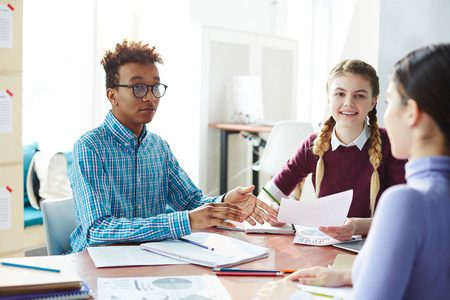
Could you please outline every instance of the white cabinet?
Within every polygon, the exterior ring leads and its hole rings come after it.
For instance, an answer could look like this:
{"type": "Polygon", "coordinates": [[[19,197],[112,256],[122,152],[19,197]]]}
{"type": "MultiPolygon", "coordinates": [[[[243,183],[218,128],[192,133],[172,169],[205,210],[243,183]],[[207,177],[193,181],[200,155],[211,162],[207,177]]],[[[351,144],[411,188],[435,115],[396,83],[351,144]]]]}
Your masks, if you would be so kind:
{"type": "MultiPolygon", "coordinates": [[[[264,119],[272,121],[289,120],[295,120],[297,109],[297,77],[298,41],[264,35],[207,27],[202,27],[201,72],[200,131],[200,144],[199,185],[206,195],[217,195],[219,191],[220,133],[218,129],[208,127],[208,123],[232,122],[231,80],[233,76],[242,75],[261,76],[264,115],[264,119]]],[[[237,186],[251,185],[252,146],[247,141],[237,134],[230,136],[229,144],[228,169],[228,190],[237,186]]],[[[261,178],[261,182],[265,182],[268,178],[261,178]]]]}

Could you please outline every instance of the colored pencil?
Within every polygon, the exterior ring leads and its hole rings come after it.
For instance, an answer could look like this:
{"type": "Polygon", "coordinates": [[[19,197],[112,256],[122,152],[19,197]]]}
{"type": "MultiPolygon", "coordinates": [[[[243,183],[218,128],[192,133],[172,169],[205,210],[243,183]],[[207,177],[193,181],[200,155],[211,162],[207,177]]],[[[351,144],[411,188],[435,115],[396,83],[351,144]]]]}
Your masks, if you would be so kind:
{"type": "Polygon", "coordinates": [[[264,191],[279,205],[281,205],[279,201],[268,191],[265,187],[261,186],[264,191]]]}
{"type": "Polygon", "coordinates": [[[249,272],[268,273],[274,273],[278,272],[289,273],[293,273],[297,271],[298,270],[270,270],[252,269],[248,269],[230,268],[213,268],[212,271],[215,272],[249,272]]]}
{"type": "Polygon", "coordinates": [[[45,271],[56,272],[60,272],[60,270],[56,269],[45,268],[41,267],[33,266],[18,264],[3,262],[0,264],[7,266],[19,267],[24,268],[39,270],[45,271]]]}
{"type": "Polygon", "coordinates": [[[285,274],[282,272],[272,272],[268,273],[264,272],[214,272],[215,275],[236,276],[282,276],[285,274]]]}

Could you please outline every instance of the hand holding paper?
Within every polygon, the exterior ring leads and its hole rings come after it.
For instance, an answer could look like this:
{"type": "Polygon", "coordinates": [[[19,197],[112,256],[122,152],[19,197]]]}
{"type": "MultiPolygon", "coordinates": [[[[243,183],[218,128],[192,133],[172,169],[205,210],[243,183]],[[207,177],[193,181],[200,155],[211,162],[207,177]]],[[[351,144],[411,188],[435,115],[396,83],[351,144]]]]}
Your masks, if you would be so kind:
{"type": "Polygon", "coordinates": [[[281,205],[278,214],[278,221],[289,223],[315,228],[333,226],[339,226],[343,225],[348,213],[352,200],[353,194],[353,190],[349,190],[347,191],[319,198],[315,200],[302,201],[298,201],[286,198],[281,201],[281,205]]]}

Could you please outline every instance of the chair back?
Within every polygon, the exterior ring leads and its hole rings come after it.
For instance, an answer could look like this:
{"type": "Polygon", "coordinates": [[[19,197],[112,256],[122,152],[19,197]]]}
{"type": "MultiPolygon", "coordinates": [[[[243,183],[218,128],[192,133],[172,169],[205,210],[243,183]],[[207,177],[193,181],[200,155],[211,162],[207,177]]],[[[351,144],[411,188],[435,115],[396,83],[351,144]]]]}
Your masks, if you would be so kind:
{"type": "Polygon", "coordinates": [[[69,238],[71,233],[76,229],[76,223],[73,198],[67,198],[65,199],[52,200],[48,199],[41,202],[41,207],[46,238],[48,255],[60,255],[71,250],[69,238]]]}
{"type": "Polygon", "coordinates": [[[312,174],[310,173],[305,179],[301,190],[300,199],[299,198],[300,201],[307,200],[311,200],[316,199],[316,196],[314,187],[312,181],[312,174]]]}
{"type": "Polygon", "coordinates": [[[286,163],[294,154],[303,140],[309,136],[314,130],[311,123],[292,121],[281,121],[276,123],[273,129],[269,135],[268,139],[259,163],[254,165],[253,169],[267,174],[272,177],[276,175],[286,163]]]}

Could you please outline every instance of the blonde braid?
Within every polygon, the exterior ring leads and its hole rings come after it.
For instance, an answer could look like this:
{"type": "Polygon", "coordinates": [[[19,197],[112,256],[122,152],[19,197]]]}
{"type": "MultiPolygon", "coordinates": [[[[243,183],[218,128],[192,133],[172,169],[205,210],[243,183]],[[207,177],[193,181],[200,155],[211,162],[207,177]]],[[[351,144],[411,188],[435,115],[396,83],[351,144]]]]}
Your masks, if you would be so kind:
{"type": "Polygon", "coordinates": [[[368,115],[369,119],[370,131],[370,136],[371,146],[368,152],[369,156],[370,156],[369,160],[372,165],[374,169],[371,177],[370,190],[370,203],[371,215],[373,215],[375,208],[375,204],[376,200],[380,187],[379,174],[377,170],[380,165],[382,159],[381,146],[381,139],[378,124],[377,125],[376,105],[368,115]]]}
{"type": "Polygon", "coordinates": [[[317,163],[316,170],[316,198],[319,198],[320,187],[324,174],[324,166],[323,155],[329,150],[330,146],[330,141],[333,129],[336,123],[333,117],[331,115],[324,123],[321,128],[319,135],[314,140],[313,152],[315,155],[319,155],[319,159],[317,163]]]}

